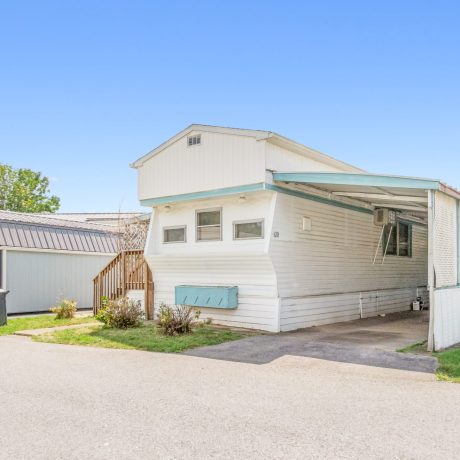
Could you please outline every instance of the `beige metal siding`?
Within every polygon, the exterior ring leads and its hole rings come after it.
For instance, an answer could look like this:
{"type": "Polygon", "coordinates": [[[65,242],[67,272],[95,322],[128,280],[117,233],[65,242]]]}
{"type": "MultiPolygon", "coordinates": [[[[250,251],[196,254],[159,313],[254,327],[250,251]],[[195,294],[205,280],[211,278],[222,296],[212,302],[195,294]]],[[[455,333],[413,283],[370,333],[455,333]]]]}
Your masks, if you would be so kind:
{"type": "MultiPolygon", "coordinates": [[[[139,196],[140,200],[158,197],[176,195],[263,182],[265,178],[265,167],[263,141],[258,141],[253,137],[207,132],[202,132],[201,137],[201,145],[187,146],[187,136],[183,137],[173,144],[148,160],[139,169],[139,196]]],[[[196,131],[188,135],[201,134],[196,131]]]]}
{"type": "Polygon", "coordinates": [[[417,288],[427,286],[427,229],[419,225],[413,225],[413,258],[388,256],[382,266],[381,249],[375,265],[371,264],[379,239],[381,228],[374,226],[372,215],[315,202],[283,194],[278,194],[272,233],[276,232],[280,235],[270,241],[270,254],[275,268],[281,305],[281,329],[291,329],[358,318],[362,307],[364,317],[386,312],[409,309],[410,303],[416,296],[417,288]],[[312,218],[312,231],[302,231],[302,216],[312,218]]]}
{"type": "Polygon", "coordinates": [[[90,308],[93,302],[92,280],[103,267],[112,259],[114,255],[93,255],[43,252],[21,251],[8,250],[6,261],[6,287],[10,292],[7,299],[7,308],[9,313],[43,311],[47,310],[63,297],[77,300],[79,308],[90,308]]]}

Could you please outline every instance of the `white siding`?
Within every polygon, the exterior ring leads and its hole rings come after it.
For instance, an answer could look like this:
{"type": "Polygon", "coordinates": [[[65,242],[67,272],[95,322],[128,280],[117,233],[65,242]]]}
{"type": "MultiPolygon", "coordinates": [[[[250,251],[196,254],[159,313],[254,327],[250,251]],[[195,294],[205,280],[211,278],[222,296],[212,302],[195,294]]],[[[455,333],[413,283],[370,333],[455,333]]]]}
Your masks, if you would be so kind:
{"type": "Polygon", "coordinates": [[[43,311],[47,310],[54,305],[63,297],[77,300],[79,308],[88,308],[93,306],[93,279],[106,264],[112,259],[114,255],[92,255],[8,250],[6,261],[6,287],[10,292],[7,297],[7,305],[8,313],[43,311]]]}
{"type": "Polygon", "coordinates": [[[269,238],[266,236],[270,234],[270,218],[272,197],[276,194],[269,192],[263,191],[244,194],[245,200],[240,199],[241,195],[182,203],[173,204],[170,209],[163,207],[157,207],[151,219],[151,226],[150,239],[148,243],[148,254],[168,254],[194,255],[205,257],[212,253],[231,253],[235,251],[259,253],[265,251],[269,238]],[[204,241],[196,242],[196,210],[222,208],[222,241],[204,241]],[[265,238],[250,240],[233,241],[233,221],[250,220],[251,219],[265,219],[265,238]],[[173,243],[163,244],[163,227],[186,226],[186,243],[173,243]]]}
{"type": "Polygon", "coordinates": [[[436,287],[455,286],[457,282],[457,200],[441,192],[436,192],[435,199],[433,228],[434,236],[434,267],[436,275],[436,287]]]}
{"type": "Polygon", "coordinates": [[[278,331],[278,299],[275,274],[267,250],[271,225],[271,213],[274,194],[270,192],[259,192],[246,195],[246,199],[242,201],[239,196],[174,205],[168,212],[163,208],[157,208],[152,216],[150,236],[145,252],[145,256],[152,270],[155,284],[155,307],[162,302],[170,304],[175,302],[175,286],[184,284],[197,285],[215,285],[238,286],[239,304],[237,309],[233,310],[202,308],[202,318],[212,318],[216,323],[274,331],[278,331]],[[195,210],[221,206],[223,219],[223,241],[195,242],[195,210]],[[265,218],[265,238],[252,240],[233,241],[233,221],[265,218]],[[187,243],[162,244],[162,228],[177,225],[187,225],[187,243]]]}
{"type": "Polygon", "coordinates": [[[372,264],[381,229],[373,224],[372,215],[287,195],[264,191],[245,195],[247,200],[241,201],[238,196],[173,205],[168,212],[162,207],[156,208],[151,223],[150,239],[146,249],[146,257],[154,275],[156,307],[162,302],[174,303],[174,287],[181,284],[202,285],[236,285],[239,289],[239,307],[235,310],[202,309],[202,317],[212,317],[216,323],[276,331],[354,319],[410,309],[412,300],[421,295],[427,305],[427,228],[419,225],[413,225],[413,258],[388,256],[383,266],[381,248],[376,265],[372,264]],[[195,242],[195,210],[221,206],[223,215],[223,241],[195,242]],[[232,221],[265,218],[265,238],[259,240],[233,241],[232,221]],[[162,228],[177,225],[187,225],[187,243],[162,244],[162,228]],[[311,231],[302,230],[302,216],[310,217],[312,223],[311,231]]]}
{"type": "Polygon", "coordinates": [[[435,350],[440,350],[451,346],[460,343],[460,287],[457,288],[441,289],[435,291],[434,331],[434,344],[435,350]]]}
{"type": "MultiPolygon", "coordinates": [[[[202,132],[201,137],[201,145],[187,146],[187,136],[183,137],[167,148],[146,161],[144,165],[139,168],[139,181],[138,194],[140,200],[158,197],[175,195],[263,182],[265,178],[264,143],[257,141],[254,137],[207,132],[202,132]]],[[[188,134],[191,136],[200,132],[195,131],[188,134]]]]}
{"type": "Polygon", "coordinates": [[[275,268],[281,305],[281,329],[285,330],[359,318],[361,310],[364,317],[388,312],[409,309],[411,301],[415,299],[418,287],[427,286],[427,228],[417,225],[413,225],[413,258],[388,256],[382,266],[381,249],[375,266],[372,264],[381,229],[373,225],[373,215],[328,205],[284,194],[278,194],[272,232],[278,232],[279,238],[272,238],[270,245],[270,254],[275,268]],[[302,231],[302,216],[312,218],[312,231],[302,231]]]}
{"type": "Polygon", "coordinates": [[[350,168],[341,168],[318,161],[301,154],[293,152],[277,145],[267,142],[266,145],[266,169],[277,171],[288,171],[293,172],[297,171],[306,172],[326,172],[349,171],[350,168]]]}
{"type": "Polygon", "coordinates": [[[126,294],[126,297],[137,302],[139,301],[141,306],[144,311],[145,309],[145,294],[144,290],[128,290],[126,294]]]}
{"type": "Polygon", "coordinates": [[[147,256],[147,260],[152,270],[155,284],[155,310],[163,302],[169,304],[175,304],[175,293],[174,289],[176,285],[238,286],[238,308],[233,310],[206,308],[200,308],[202,319],[211,318],[218,324],[241,327],[278,331],[278,303],[275,274],[268,255],[264,254],[246,256],[242,254],[218,256],[214,254],[198,256],[147,256]]]}

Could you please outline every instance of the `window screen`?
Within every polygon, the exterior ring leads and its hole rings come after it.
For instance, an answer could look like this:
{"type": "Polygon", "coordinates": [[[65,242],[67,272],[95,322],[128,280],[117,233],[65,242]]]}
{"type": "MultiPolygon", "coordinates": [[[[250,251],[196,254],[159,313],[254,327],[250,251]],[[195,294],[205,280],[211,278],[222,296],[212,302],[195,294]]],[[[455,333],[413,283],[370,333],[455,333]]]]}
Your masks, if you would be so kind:
{"type": "Polygon", "coordinates": [[[196,237],[197,241],[204,241],[221,240],[221,220],[222,212],[220,208],[216,210],[211,210],[197,211],[196,218],[196,237]]]}
{"type": "Polygon", "coordinates": [[[163,229],[163,242],[165,243],[180,242],[185,242],[186,240],[186,229],[185,225],[180,227],[168,227],[163,229]]]}
{"type": "Polygon", "coordinates": [[[411,225],[403,222],[399,222],[395,225],[390,224],[385,226],[383,244],[383,251],[385,255],[385,249],[387,255],[395,255],[403,257],[412,257],[412,250],[411,225]]]}
{"type": "Polygon", "coordinates": [[[263,238],[263,220],[253,220],[255,221],[235,222],[234,225],[234,239],[244,239],[263,238]]]}

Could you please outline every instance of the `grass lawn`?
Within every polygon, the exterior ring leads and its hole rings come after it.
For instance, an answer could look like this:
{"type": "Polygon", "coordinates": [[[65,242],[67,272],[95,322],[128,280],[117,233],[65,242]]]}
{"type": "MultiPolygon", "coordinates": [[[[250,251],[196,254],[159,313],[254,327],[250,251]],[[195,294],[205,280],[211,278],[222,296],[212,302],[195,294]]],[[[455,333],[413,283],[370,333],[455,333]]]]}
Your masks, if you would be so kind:
{"type": "Polygon", "coordinates": [[[439,363],[439,366],[436,372],[437,378],[440,380],[449,381],[457,383],[460,383],[460,347],[454,348],[439,352],[430,353],[426,351],[426,342],[421,342],[402,349],[397,351],[408,353],[419,353],[428,354],[437,358],[439,363]]]}
{"type": "Polygon", "coordinates": [[[90,316],[80,316],[70,319],[55,319],[55,315],[45,314],[41,315],[26,317],[16,317],[8,318],[8,321],[6,325],[0,326],[0,336],[3,335],[12,334],[17,331],[32,329],[37,329],[61,326],[78,324],[95,321],[94,317],[90,316]]]}
{"type": "Polygon", "coordinates": [[[57,331],[33,337],[33,340],[42,342],[110,348],[133,349],[156,352],[163,352],[174,353],[181,352],[187,349],[218,344],[229,341],[236,340],[252,335],[252,333],[232,331],[205,326],[195,328],[192,333],[176,336],[165,336],[161,334],[156,325],[147,323],[137,328],[129,328],[125,330],[108,328],[102,325],[90,326],[80,328],[57,331]]]}

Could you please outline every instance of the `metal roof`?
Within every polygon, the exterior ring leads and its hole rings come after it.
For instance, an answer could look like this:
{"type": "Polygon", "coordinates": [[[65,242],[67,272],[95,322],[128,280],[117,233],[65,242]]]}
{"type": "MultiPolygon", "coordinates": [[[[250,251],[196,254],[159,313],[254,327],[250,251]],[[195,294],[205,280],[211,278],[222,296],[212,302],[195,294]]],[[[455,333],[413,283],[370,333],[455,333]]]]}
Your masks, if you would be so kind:
{"type": "Polygon", "coordinates": [[[39,216],[44,217],[62,220],[62,219],[67,220],[78,222],[84,222],[102,224],[108,221],[112,222],[123,221],[134,218],[143,214],[144,212],[144,211],[137,212],[117,212],[95,213],[57,213],[53,214],[49,213],[42,214],[38,214],[39,216]]]}
{"type": "Polygon", "coordinates": [[[5,211],[0,211],[0,247],[27,248],[74,251],[86,252],[117,253],[117,247],[118,233],[111,229],[93,224],[71,221],[38,215],[5,211]]]}

